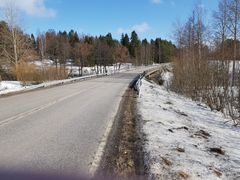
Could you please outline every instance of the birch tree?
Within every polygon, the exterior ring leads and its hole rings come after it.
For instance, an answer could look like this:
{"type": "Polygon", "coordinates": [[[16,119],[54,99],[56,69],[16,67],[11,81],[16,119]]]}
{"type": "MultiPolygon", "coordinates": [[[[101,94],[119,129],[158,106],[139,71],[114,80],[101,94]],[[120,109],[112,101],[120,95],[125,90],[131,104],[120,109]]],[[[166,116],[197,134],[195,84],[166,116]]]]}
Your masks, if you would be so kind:
{"type": "Polygon", "coordinates": [[[236,67],[237,53],[237,43],[239,30],[240,22],[240,0],[229,0],[228,3],[228,9],[229,7],[228,14],[228,19],[229,23],[228,28],[231,33],[232,38],[233,36],[234,44],[234,53],[233,58],[232,75],[232,86],[236,85],[235,84],[235,71],[236,67]]]}
{"type": "Polygon", "coordinates": [[[40,33],[39,31],[37,39],[37,49],[41,59],[42,60],[45,58],[46,54],[46,38],[45,33],[40,33]]]}
{"type": "Polygon", "coordinates": [[[5,58],[10,64],[10,65],[14,67],[14,68],[17,73],[18,66],[21,61],[25,61],[27,56],[28,56],[28,51],[30,48],[30,40],[23,32],[20,26],[19,21],[19,12],[14,3],[13,2],[9,2],[4,9],[4,14],[5,20],[7,24],[7,27],[1,31],[3,39],[3,54],[5,58]]]}

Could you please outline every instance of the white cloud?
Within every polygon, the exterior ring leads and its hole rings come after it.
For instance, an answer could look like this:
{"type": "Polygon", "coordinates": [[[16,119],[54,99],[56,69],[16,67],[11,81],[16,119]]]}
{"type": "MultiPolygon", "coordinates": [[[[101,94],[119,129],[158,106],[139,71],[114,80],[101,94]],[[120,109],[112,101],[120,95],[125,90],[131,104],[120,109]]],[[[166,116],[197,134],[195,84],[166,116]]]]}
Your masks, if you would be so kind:
{"type": "Polygon", "coordinates": [[[149,27],[148,23],[144,22],[144,23],[138,25],[134,25],[133,27],[133,31],[134,29],[135,31],[143,33],[148,31],[149,29],[150,31],[150,25],[149,27]]]}
{"type": "Polygon", "coordinates": [[[148,23],[144,22],[140,24],[137,24],[129,28],[118,28],[117,33],[119,34],[126,33],[130,33],[135,30],[137,33],[144,33],[150,30],[151,28],[148,23]]]}
{"type": "Polygon", "coordinates": [[[154,4],[161,4],[162,2],[162,0],[152,0],[150,1],[154,4]]]}
{"type": "Polygon", "coordinates": [[[18,9],[24,12],[28,15],[40,17],[55,17],[56,15],[56,11],[54,9],[48,8],[47,8],[45,4],[45,0],[10,0],[0,0],[0,7],[3,8],[10,2],[14,4],[18,9]]]}

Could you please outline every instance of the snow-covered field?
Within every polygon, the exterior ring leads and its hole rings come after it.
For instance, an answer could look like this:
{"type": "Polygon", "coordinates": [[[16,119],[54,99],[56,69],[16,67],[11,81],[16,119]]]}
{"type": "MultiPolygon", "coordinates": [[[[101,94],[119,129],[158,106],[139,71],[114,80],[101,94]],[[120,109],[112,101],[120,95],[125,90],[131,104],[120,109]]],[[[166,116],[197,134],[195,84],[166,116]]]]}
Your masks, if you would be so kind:
{"type": "MultiPolygon", "coordinates": [[[[114,64],[114,66],[106,66],[107,74],[112,74],[116,72],[117,71],[123,71],[129,69],[130,69],[133,67],[132,63],[121,63],[121,66],[118,62],[117,64],[114,64]],[[115,70],[114,68],[115,65],[115,70]]],[[[46,67],[55,67],[55,65],[54,61],[47,59],[43,59],[45,60],[37,60],[30,63],[33,64],[38,68],[40,69],[46,67]]],[[[69,62],[66,63],[66,68],[68,71],[69,75],[74,77],[79,76],[80,72],[80,67],[78,66],[73,65],[73,63],[69,62]]],[[[93,67],[83,67],[83,74],[84,76],[96,74],[97,66],[93,67]]],[[[104,68],[105,67],[101,66],[101,71],[99,67],[99,71],[104,72],[104,68]]],[[[60,67],[60,64],[57,65],[60,67]]]]}
{"type": "MultiPolygon", "coordinates": [[[[114,66],[108,66],[106,67],[107,73],[108,74],[112,74],[116,72],[120,72],[125,71],[132,68],[133,67],[131,63],[125,63],[120,66],[120,69],[119,68],[118,69],[119,65],[117,65],[116,64],[115,69],[114,71],[114,66]],[[117,66],[117,70],[116,68],[117,66]]],[[[97,67],[83,67],[83,75],[91,75],[96,74],[97,67]]],[[[78,76],[79,74],[79,67],[77,66],[66,66],[67,71],[68,69],[69,74],[70,74],[74,76],[78,76]]],[[[99,67],[99,71],[104,72],[105,72],[103,65],[101,68],[101,71],[99,67]]]]}
{"type": "MultiPolygon", "coordinates": [[[[144,145],[145,161],[150,174],[150,179],[190,179],[194,180],[201,179],[207,180],[216,179],[240,179],[240,127],[234,127],[229,119],[224,118],[223,114],[216,112],[212,112],[206,105],[198,103],[169,91],[163,86],[158,85],[143,78],[140,94],[138,100],[138,112],[142,119],[142,132],[144,135],[144,145]]],[[[164,77],[169,80],[169,74],[164,77]]]]}

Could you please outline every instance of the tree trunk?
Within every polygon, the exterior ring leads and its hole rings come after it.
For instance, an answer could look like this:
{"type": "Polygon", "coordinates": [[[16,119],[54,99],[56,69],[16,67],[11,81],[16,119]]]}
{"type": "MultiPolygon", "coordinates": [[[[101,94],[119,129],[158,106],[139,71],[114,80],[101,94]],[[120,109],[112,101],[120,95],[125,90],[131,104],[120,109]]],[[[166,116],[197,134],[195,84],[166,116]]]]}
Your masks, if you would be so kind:
{"type": "Polygon", "coordinates": [[[80,62],[82,63],[80,63],[81,67],[81,76],[83,76],[83,65],[84,67],[83,63],[83,59],[82,58],[80,62]]]}

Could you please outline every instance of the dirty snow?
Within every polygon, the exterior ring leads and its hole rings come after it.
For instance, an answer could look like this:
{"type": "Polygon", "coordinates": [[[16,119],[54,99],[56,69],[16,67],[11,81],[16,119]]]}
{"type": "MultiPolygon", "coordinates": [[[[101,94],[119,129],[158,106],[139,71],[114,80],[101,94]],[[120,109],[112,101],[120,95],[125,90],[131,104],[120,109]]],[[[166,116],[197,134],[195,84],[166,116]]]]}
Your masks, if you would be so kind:
{"type": "MultiPolygon", "coordinates": [[[[206,105],[194,102],[184,97],[168,91],[164,86],[159,86],[143,78],[140,94],[138,100],[138,112],[142,119],[142,131],[144,135],[144,144],[145,162],[148,168],[150,175],[150,179],[190,179],[194,180],[201,179],[240,179],[240,127],[234,127],[231,122],[225,123],[230,120],[225,118],[222,114],[217,112],[212,112],[206,105]]],[[[164,79],[168,79],[172,76],[168,73],[164,79]]]]}

